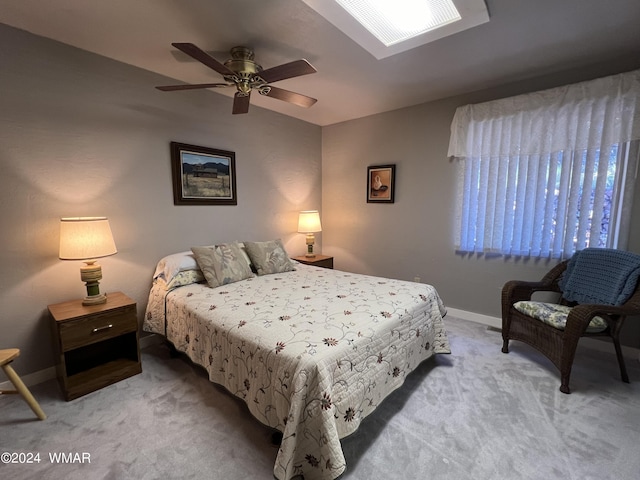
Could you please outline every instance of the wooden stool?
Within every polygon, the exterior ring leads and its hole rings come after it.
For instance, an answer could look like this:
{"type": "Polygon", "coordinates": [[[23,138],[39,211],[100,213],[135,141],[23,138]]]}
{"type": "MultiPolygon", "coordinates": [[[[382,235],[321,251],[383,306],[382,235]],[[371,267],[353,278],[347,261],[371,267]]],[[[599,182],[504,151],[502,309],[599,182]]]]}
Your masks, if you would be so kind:
{"type": "Polygon", "coordinates": [[[30,392],[10,364],[13,360],[19,356],[21,350],[15,348],[0,350],[0,365],[9,379],[16,388],[16,390],[0,390],[0,394],[4,394],[17,393],[21,394],[24,399],[40,420],[46,419],[46,415],[30,392]]]}

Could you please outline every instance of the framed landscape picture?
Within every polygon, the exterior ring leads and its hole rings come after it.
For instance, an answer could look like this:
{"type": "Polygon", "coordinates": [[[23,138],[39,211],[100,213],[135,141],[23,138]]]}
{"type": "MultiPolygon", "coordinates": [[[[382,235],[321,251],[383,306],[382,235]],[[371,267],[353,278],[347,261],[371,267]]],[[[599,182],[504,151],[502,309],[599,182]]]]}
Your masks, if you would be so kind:
{"type": "Polygon", "coordinates": [[[389,165],[369,166],[367,169],[367,203],[394,203],[395,185],[395,164],[389,165]]]}
{"type": "Polygon", "coordinates": [[[171,154],[173,181],[174,205],[237,205],[235,158],[235,153],[233,152],[175,142],[171,142],[171,154]]]}

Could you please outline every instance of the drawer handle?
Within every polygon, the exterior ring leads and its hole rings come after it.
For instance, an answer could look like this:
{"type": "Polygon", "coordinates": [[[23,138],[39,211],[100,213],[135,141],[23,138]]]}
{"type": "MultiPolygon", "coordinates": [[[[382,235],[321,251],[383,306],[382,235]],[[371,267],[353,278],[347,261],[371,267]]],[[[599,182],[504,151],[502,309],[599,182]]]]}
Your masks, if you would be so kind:
{"type": "Polygon", "coordinates": [[[105,330],[111,329],[114,326],[111,324],[101,327],[97,328],[94,328],[92,331],[93,334],[98,333],[105,330]]]}

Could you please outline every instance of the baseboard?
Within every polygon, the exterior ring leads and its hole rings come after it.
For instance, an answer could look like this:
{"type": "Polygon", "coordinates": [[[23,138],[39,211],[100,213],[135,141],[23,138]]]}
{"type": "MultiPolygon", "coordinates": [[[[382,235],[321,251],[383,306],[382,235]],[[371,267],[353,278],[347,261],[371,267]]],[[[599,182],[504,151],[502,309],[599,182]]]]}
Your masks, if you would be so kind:
{"type": "MultiPolygon", "coordinates": [[[[501,329],[502,325],[501,318],[489,316],[452,308],[447,308],[448,315],[458,318],[489,326],[494,328],[501,329]]],[[[615,353],[613,346],[610,342],[605,339],[587,338],[582,338],[579,345],[599,351],[609,353],[615,353]]],[[[622,345],[623,356],[630,361],[636,361],[640,362],[640,349],[622,345]]]]}
{"type": "Polygon", "coordinates": [[[447,315],[448,315],[465,320],[471,321],[499,329],[502,327],[502,322],[500,318],[490,316],[462,310],[447,307],[447,315]]]}
{"type": "MultiPolygon", "coordinates": [[[[24,384],[28,387],[47,381],[56,377],[56,371],[55,367],[50,367],[30,374],[24,375],[19,375],[24,384]]],[[[15,388],[9,380],[0,383],[0,390],[15,390],[15,388]]]]}
{"type": "MultiPolygon", "coordinates": [[[[30,374],[23,375],[19,375],[24,384],[28,387],[30,387],[49,380],[56,378],[56,367],[50,367],[30,374]]],[[[155,344],[162,342],[162,337],[158,335],[152,334],[140,338],[140,348],[142,349],[155,344]]],[[[12,390],[14,387],[9,380],[0,383],[0,390],[12,390]]]]}

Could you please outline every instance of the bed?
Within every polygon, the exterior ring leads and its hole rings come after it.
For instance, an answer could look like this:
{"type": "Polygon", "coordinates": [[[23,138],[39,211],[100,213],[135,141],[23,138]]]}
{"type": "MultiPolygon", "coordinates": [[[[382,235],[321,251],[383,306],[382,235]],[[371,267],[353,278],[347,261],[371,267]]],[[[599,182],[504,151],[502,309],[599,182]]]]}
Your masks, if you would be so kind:
{"type": "MultiPolygon", "coordinates": [[[[437,353],[451,353],[443,321],[446,310],[434,287],[424,284],[357,274],[300,264],[286,257],[281,242],[277,246],[279,258],[263,246],[268,242],[259,243],[258,254],[247,255],[251,242],[244,242],[231,256],[219,251],[217,262],[249,264],[251,274],[241,273],[240,279],[224,277],[225,272],[213,268],[190,251],[167,256],[157,264],[144,321],[144,330],[162,335],[178,350],[206,369],[210,379],[244,401],[257,420],[283,433],[274,468],[275,478],[335,479],[347,468],[339,440],[356,431],[361,422],[393,391],[402,385],[406,376],[423,361],[437,353]],[[207,272],[229,280],[211,288],[207,272]],[[266,263],[268,268],[260,268],[260,263],[266,263]]],[[[205,247],[216,253],[219,246],[205,247]]]]}

